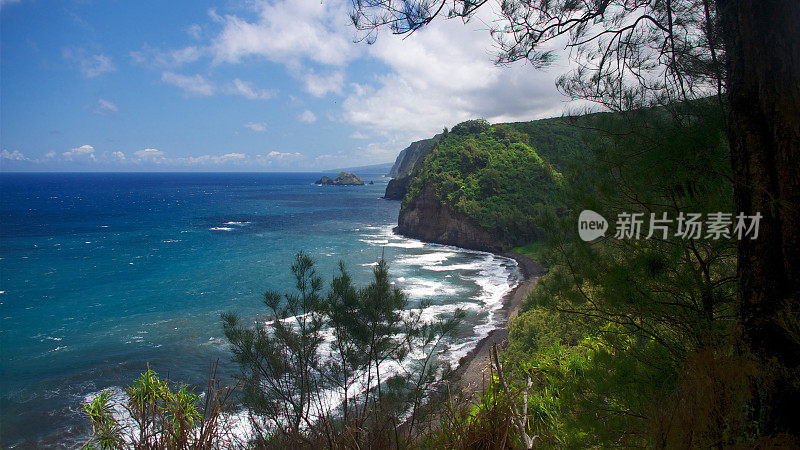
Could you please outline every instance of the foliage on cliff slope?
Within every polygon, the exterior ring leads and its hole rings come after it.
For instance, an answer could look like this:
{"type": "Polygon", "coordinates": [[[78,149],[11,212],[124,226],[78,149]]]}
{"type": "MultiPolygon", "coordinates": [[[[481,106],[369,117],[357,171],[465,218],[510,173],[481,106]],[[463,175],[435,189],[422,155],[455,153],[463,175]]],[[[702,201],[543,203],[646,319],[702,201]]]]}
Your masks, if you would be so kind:
{"type": "Polygon", "coordinates": [[[564,177],[564,212],[551,211],[543,222],[550,272],[537,283],[521,313],[512,321],[504,365],[515,373],[516,385],[511,392],[520,392],[529,378],[529,433],[537,435],[539,445],[571,448],[602,447],[634,447],[699,448],[733,446],[791,447],[786,436],[763,437],[763,398],[758,398],[780,368],[759,366],[739,339],[734,320],[737,314],[735,236],[682,238],[674,219],[682,212],[712,213],[733,211],[733,193],[724,112],[716,103],[702,102],[684,106],[687,120],[677,121],[657,110],[632,111],[604,120],[591,148],[564,177]],[[578,213],[586,208],[596,211],[613,222],[620,212],[672,217],[667,236],[648,238],[646,226],[640,239],[616,239],[613,232],[593,242],[584,242],[577,234],[578,213]]]}
{"type": "Polygon", "coordinates": [[[540,157],[536,150],[529,145],[529,136],[515,130],[512,126],[503,124],[493,126],[482,120],[472,120],[455,126],[450,132],[443,135],[438,144],[425,159],[412,181],[403,205],[407,207],[411,199],[418,195],[427,184],[432,183],[436,188],[436,195],[454,210],[468,217],[506,243],[516,245],[527,243],[540,237],[540,233],[533,225],[543,205],[554,198],[560,188],[562,176],[551,164],[540,157]]]}

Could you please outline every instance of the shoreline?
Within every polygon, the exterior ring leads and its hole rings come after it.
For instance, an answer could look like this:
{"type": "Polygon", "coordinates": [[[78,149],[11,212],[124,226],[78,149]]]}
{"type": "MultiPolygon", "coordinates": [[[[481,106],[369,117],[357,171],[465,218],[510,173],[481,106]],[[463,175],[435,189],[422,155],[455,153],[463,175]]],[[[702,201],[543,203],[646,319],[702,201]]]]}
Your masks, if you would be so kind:
{"type": "Polygon", "coordinates": [[[452,374],[451,383],[458,388],[468,399],[485,387],[486,373],[490,363],[490,353],[492,346],[496,344],[502,347],[508,336],[508,324],[511,318],[518,313],[522,303],[541,276],[546,273],[546,269],[528,255],[512,252],[504,252],[497,255],[513,259],[517,262],[522,280],[503,296],[503,304],[499,311],[501,316],[496,328],[478,342],[472,350],[460,360],[458,366],[452,374]]]}

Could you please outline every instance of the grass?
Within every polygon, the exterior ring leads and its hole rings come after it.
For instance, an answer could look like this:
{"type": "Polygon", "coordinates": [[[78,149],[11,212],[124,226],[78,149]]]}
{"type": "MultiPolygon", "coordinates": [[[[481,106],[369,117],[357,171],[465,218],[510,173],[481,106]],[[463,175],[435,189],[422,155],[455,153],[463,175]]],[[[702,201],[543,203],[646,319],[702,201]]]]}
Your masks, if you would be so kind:
{"type": "Polygon", "coordinates": [[[543,252],[545,248],[545,242],[541,241],[535,241],[524,245],[512,248],[513,252],[524,254],[530,256],[537,261],[542,262],[544,258],[543,257],[543,252]]]}

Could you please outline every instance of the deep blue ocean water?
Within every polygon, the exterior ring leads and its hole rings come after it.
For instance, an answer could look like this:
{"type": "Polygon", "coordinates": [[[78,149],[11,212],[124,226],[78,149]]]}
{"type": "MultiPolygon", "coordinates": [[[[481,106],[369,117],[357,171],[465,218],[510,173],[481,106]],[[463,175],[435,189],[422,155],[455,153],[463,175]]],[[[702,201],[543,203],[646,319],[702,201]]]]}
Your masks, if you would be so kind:
{"type": "Polygon", "coordinates": [[[454,362],[493,326],[493,314],[503,294],[515,284],[519,276],[513,261],[487,254],[427,244],[393,235],[400,203],[381,199],[387,180],[379,174],[359,173],[374,185],[348,187],[312,185],[320,173],[134,173],[32,174],[0,173],[0,446],[76,446],[88,430],[79,410],[81,401],[104,388],[126,384],[148,366],[176,380],[199,384],[205,380],[209,364],[219,357],[221,372],[230,378],[237,370],[230,362],[220,324],[220,313],[232,310],[249,319],[263,313],[262,294],[266,289],[286,290],[291,284],[289,266],[297,250],[305,250],[316,260],[318,273],[329,280],[341,259],[359,284],[369,282],[371,265],[384,254],[395,282],[409,294],[413,304],[425,299],[433,302],[425,313],[430,317],[462,307],[469,313],[461,338],[450,347],[454,362]]]}

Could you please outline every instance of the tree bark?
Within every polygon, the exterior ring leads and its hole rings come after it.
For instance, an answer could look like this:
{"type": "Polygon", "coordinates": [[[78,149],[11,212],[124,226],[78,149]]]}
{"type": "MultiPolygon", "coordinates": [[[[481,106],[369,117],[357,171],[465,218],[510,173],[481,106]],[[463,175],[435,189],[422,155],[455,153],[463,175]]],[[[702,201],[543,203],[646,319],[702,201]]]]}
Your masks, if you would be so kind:
{"type": "Polygon", "coordinates": [[[735,202],[738,210],[752,216],[759,212],[762,216],[757,239],[744,238],[738,242],[738,291],[742,330],[753,351],[767,363],[779,363],[782,368],[762,404],[765,432],[800,434],[800,422],[793,418],[800,401],[800,386],[796,383],[800,362],[800,338],[785,327],[787,317],[797,319],[800,309],[800,0],[717,0],[718,16],[722,22],[726,49],[727,91],[729,102],[729,137],[735,180],[735,202]]]}

